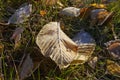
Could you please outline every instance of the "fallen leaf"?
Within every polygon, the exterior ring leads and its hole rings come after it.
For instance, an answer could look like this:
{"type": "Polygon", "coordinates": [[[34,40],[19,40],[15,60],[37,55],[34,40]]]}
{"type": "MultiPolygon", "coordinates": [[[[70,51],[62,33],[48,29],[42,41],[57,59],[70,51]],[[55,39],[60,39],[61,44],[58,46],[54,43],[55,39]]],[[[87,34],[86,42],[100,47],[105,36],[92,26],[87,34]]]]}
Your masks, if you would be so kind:
{"type": "Polygon", "coordinates": [[[104,4],[92,3],[94,4],[90,4],[90,7],[98,8],[105,9],[106,7],[106,5],[104,4]]]}
{"type": "Polygon", "coordinates": [[[91,68],[95,69],[98,59],[98,57],[96,56],[94,57],[92,57],[88,63],[90,67],[93,67],[91,68]]]}
{"type": "Polygon", "coordinates": [[[120,40],[118,39],[116,40],[112,40],[106,43],[105,44],[107,48],[107,50],[108,50],[110,54],[113,59],[120,59],[120,40]]]}
{"type": "Polygon", "coordinates": [[[80,9],[79,8],[71,7],[67,7],[65,8],[58,13],[61,15],[72,17],[78,17],[80,14],[80,9]]]}
{"type": "Polygon", "coordinates": [[[39,33],[38,34],[36,40],[36,42],[39,47],[41,51],[44,56],[49,57],[54,61],[55,61],[60,68],[63,68],[71,63],[72,60],[76,57],[77,53],[77,48],[78,46],[60,29],[60,23],[58,22],[51,22],[47,24],[43,26],[43,27],[39,33]]]}
{"type": "Polygon", "coordinates": [[[116,0],[102,0],[102,2],[100,3],[108,4],[112,2],[118,1],[116,0]]]}
{"type": "Polygon", "coordinates": [[[107,69],[108,73],[116,76],[120,76],[120,65],[113,61],[109,60],[107,60],[107,69]]]}
{"type": "Polygon", "coordinates": [[[90,24],[91,22],[90,26],[93,26],[98,25],[102,23],[103,23],[104,19],[109,15],[109,12],[107,10],[103,9],[96,9],[92,10],[90,14],[91,21],[90,24]]]}
{"type": "Polygon", "coordinates": [[[95,40],[93,39],[91,35],[83,30],[82,30],[76,35],[75,36],[73,39],[73,40],[77,45],[78,43],[78,55],[75,57],[73,62],[72,63],[72,64],[76,63],[74,64],[78,63],[79,64],[80,63],[81,64],[85,62],[89,59],[89,56],[90,58],[92,54],[95,49],[96,43],[95,45],[95,40]]]}
{"type": "Polygon", "coordinates": [[[15,49],[19,44],[19,42],[21,38],[21,34],[24,30],[23,27],[20,27],[16,28],[11,38],[10,37],[11,41],[13,38],[15,42],[15,49]]]}
{"type": "Polygon", "coordinates": [[[54,5],[58,3],[57,2],[60,0],[41,0],[42,2],[42,4],[44,4],[48,6],[54,5]]]}
{"type": "Polygon", "coordinates": [[[33,73],[32,72],[32,71],[34,64],[30,56],[30,54],[28,54],[20,67],[19,72],[19,74],[20,80],[26,79],[24,78],[31,76],[29,74],[33,73]]]}
{"type": "Polygon", "coordinates": [[[88,7],[86,8],[80,8],[80,18],[87,19],[89,15],[90,11],[91,13],[92,8],[88,7]]]}
{"type": "Polygon", "coordinates": [[[42,17],[46,15],[46,11],[42,10],[40,10],[40,14],[42,17]]]}
{"type": "Polygon", "coordinates": [[[114,13],[112,12],[110,12],[101,23],[97,24],[100,26],[106,25],[106,24],[110,23],[113,17],[114,13]]]}
{"type": "Polygon", "coordinates": [[[21,7],[15,11],[15,13],[9,18],[8,23],[9,24],[18,24],[22,23],[27,20],[27,19],[30,15],[32,11],[32,4],[28,4],[24,3],[26,4],[21,5],[21,7]]]}

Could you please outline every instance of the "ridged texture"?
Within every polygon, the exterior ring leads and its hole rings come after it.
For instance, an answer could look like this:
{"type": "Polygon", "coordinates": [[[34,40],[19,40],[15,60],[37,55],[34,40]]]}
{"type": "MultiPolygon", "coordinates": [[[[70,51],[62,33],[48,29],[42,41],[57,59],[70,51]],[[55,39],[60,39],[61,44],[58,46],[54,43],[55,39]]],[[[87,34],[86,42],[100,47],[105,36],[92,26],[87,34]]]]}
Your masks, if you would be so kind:
{"type": "Polygon", "coordinates": [[[39,33],[38,34],[36,40],[37,45],[38,45],[41,50],[42,54],[47,57],[49,57],[53,60],[61,67],[67,66],[67,65],[71,63],[72,60],[76,57],[77,53],[77,48],[78,46],[60,29],[60,23],[58,22],[51,22],[49,23],[44,26],[43,27],[39,33]]]}
{"type": "Polygon", "coordinates": [[[81,30],[73,39],[74,42],[78,44],[79,48],[78,46],[78,54],[75,59],[72,63],[74,64],[79,63],[83,63],[87,61],[92,54],[95,48],[96,44],[95,45],[95,40],[93,39],[91,35],[83,30],[81,30]]]}

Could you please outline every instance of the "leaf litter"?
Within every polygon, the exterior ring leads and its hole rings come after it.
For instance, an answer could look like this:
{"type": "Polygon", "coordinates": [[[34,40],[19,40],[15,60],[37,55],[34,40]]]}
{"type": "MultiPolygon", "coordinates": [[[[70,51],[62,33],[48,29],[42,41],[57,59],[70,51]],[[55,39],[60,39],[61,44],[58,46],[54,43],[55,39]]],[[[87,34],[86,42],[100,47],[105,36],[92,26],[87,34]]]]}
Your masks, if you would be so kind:
{"type": "MultiPolygon", "coordinates": [[[[91,71],[98,67],[99,58],[98,56],[92,57],[97,53],[96,50],[96,45],[98,45],[97,41],[95,41],[94,37],[91,36],[89,32],[87,32],[84,30],[82,30],[86,28],[78,29],[81,31],[76,33],[78,34],[76,35],[74,35],[73,38],[72,38],[60,29],[61,25],[60,22],[56,22],[59,20],[53,22],[51,22],[51,20],[46,22],[48,23],[44,25],[40,30],[36,38],[36,43],[39,48],[41,53],[38,52],[36,53],[42,55],[40,56],[35,56],[33,59],[33,54],[35,53],[29,54],[28,54],[24,52],[24,54],[27,54],[21,64],[18,69],[19,73],[19,76],[20,80],[24,80],[26,78],[31,76],[36,70],[36,69],[40,68],[40,69],[45,77],[47,73],[48,75],[48,71],[53,70],[56,68],[57,68],[55,72],[62,74],[61,73],[62,69],[69,69],[70,66],[74,64],[74,65],[78,64],[78,66],[86,65],[87,62],[88,64],[88,65],[92,67],[91,71]],[[58,67],[59,65],[59,69],[58,67]]],[[[107,24],[111,23],[112,17],[114,16],[113,12],[108,12],[110,11],[106,10],[106,4],[102,4],[92,3],[87,6],[80,8],[76,8],[79,6],[73,7],[67,7],[63,8],[64,5],[59,1],[61,0],[53,0],[53,4],[51,0],[45,0],[44,2],[46,6],[52,6],[53,9],[56,9],[53,7],[57,7],[55,5],[57,4],[61,6],[62,6],[63,9],[58,11],[59,15],[65,15],[60,17],[65,17],[63,16],[74,17],[70,19],[74,19],[75,16],[78,19],[80,19],[84,17],[90,22],[89,26],[104,26],[107,24]],[[89,21],[89,17],[91,18],[89,21]]],[[[16,28],[11,38],[9,39],[14,39],[16,45],[20,42],[21,36],[22,33],[23,35],[24,28],[27,28],[27,27],[20,27],[19,24],[24,24],[24,23],[30,16],[32,12],[33,5],[31,4],[27,4],[25,3],[17,9],[13,15],[9,18],[8,22],[9,26],[11,24],[17,24],[19,27],[16,28]]],[[[107,59],[106,67],[108,72],[107,74],[114,75],[118,75],[119,77],[119,63],[117,62],[115,62],[115,60],[119,60],[119,40],[111,40],[113,41],[108,41],[106,44],[107,49],[113,60],[114,61],[110,60],[107,59]],[[112,68],[115,67],[115,69],[112,68]]],[[[41,15],[43,19],[44,18],[47,16],[46,13],[49,14],[47,10],[38,13],[41,15]]],[[[88,71],[88,73],[85,73],[85,74],[90,76],[91,75],[88,71]]],[[[97,76],[94,76],[94,79],[97,79],[97,76]]],[[[73,22],[69,23],[68,21],[68,24],[70,24],[73,22]]],[[[78,0],[78,2],[81,2],[81,0],[80,1],[78,0]]],[[[31,27],[31,31],[32,33],[32,29],[31,27]]]]}

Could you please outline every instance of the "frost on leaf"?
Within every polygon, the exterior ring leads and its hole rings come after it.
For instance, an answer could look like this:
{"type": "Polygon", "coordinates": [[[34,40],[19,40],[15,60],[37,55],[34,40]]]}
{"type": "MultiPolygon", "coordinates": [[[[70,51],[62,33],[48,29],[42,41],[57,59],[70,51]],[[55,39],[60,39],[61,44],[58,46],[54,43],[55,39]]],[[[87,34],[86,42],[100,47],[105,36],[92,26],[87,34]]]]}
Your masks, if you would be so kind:
{"type": "Polygon", "coordinates": [[[95,48],[95,44],[96,46],[95,41],[94,39],[93,39],[91,35],[83,30],[81,30],[73,39],[73,40],[77,45],[78,43],[79,48],[78,46],[78,54],[75,59],[72,63],[74,64],[75,63],[83,63],[87,61],[93,52],[95,48]]]}
{"type": "Polygon", "coordinates": [[[38,34],[36,40],[36,42],[39,47],[41,51],[44,56],[49,57],[57,63],[58,66],[59,64],[60,68],[62,68],[66,66],[76,57],[77,53],[77,48],[78,48],[77,44],[72,41],[60,28],[60,23],[58,22],[51,22],[49,23],[44,26],[43,27],[39,33],[38,34]]]}
{"type": "Polygon", "coordinates": [[[9,18],[8,23],[8,24],[12,24],[10,23],[15,24],[19,24],[25,22],[23,21],[27,21],[26,20],[30,15],[30,14],[32,11],[32,4],[23,4],[20,8],[16,10],[14,14],[9,18]]]}

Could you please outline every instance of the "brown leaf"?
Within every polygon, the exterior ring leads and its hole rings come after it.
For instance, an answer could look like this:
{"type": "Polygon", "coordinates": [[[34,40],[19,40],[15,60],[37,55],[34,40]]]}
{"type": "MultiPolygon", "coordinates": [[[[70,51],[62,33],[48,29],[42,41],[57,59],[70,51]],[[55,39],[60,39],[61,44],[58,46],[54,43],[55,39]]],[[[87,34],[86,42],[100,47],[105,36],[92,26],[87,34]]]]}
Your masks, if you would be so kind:
{"type": "Polygon", "coordinates": [[[90,26],[92,26],[96,25],[103,24],[103,22],[106,18],[107,21],[106,17],[108,17],[109,13],[107,10],[103,9],[95,9],[91,11],[90,15],[91,19],[91,23],[90,26]]]}
{"type": "Polygon", "coordinates": [[[95,49],[96,43],[95,45],[95,40],[93,39],[91,35],[83,30],[81,30],[73,39],[74,42],[78,44],[78,53],[76,57],[72,63],[74,64],[74,61],[76,65],[76,60],[78,64],[81,64],[85,62],[89,59],[89,56],[90,58],[92,54],[95,49]]]}
{"type": "Polygon", "coordinates": [[[24,30],[23,27],[20,27],[16,28],[11,38],[10,37],[11,41],[13,38],[15,42],[15,49],[19,44],[19,42],[21,38],[21,34],[24,30]]]}
{"type": "Polygon", "coordinates": [[[41,51],[44,56],[49,57],[57,63],[57,65],[58,65],[62,68],[66,66],[70,63],[71,63],[71,62],[77,54],[77,44],[76,44],[63,32],[60,28],[60,23],[58,22],[51,22],[49,23],[44,26],[43,27],[39,33],[38,34],[36,40],[36,42],[39,47],[41,51]]]}
{"type": "Polygon", "coordinates": [[[107,50],[108,50],[110,54],[113,59],[120,59],[120,40],[119,39],[115,40],[112,40],[104,44],[107,46],[107,50]]]}
{"type": "Polygon", "coordinates": [[[56,1],[60,1],[58,0],[40,0],[43,2],[41,3],[49,6],[54,5],[58,2],[56,1]]]}

